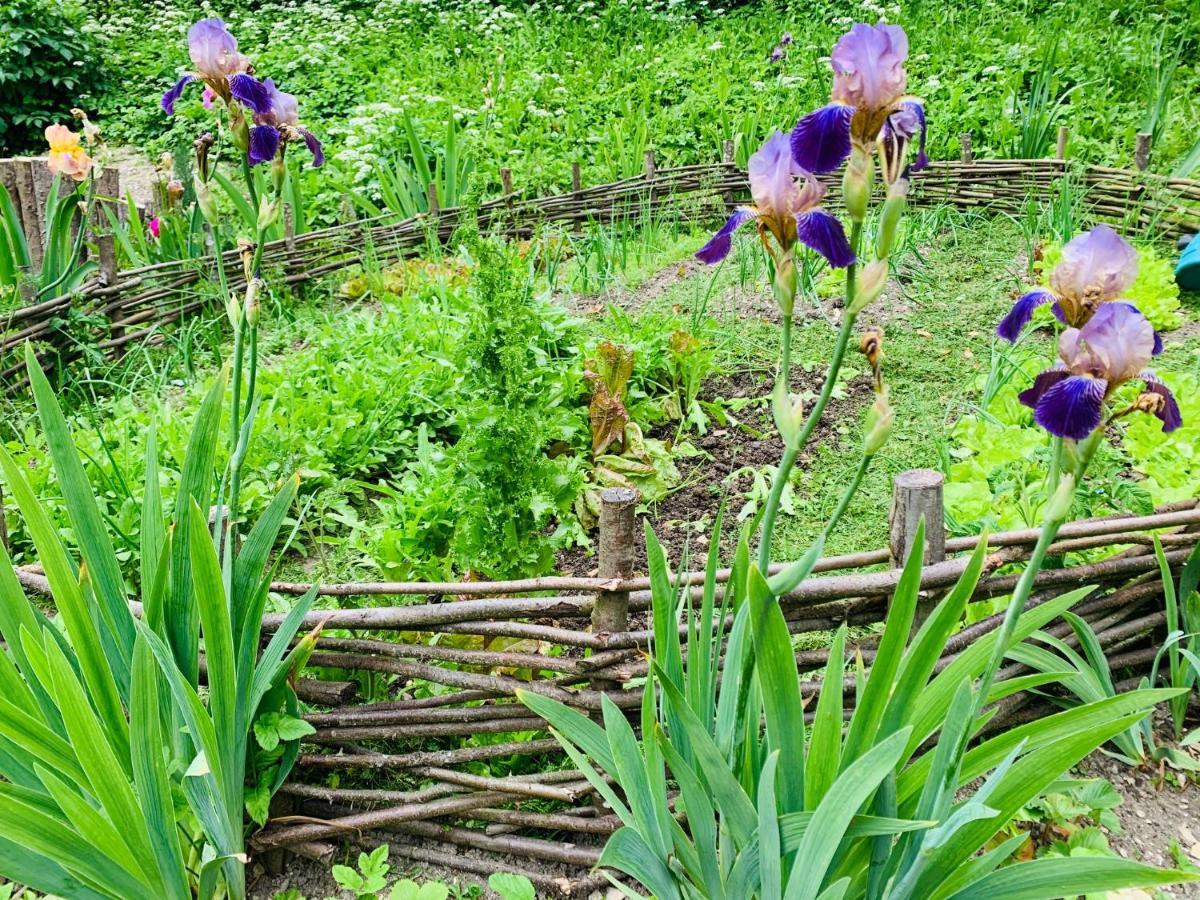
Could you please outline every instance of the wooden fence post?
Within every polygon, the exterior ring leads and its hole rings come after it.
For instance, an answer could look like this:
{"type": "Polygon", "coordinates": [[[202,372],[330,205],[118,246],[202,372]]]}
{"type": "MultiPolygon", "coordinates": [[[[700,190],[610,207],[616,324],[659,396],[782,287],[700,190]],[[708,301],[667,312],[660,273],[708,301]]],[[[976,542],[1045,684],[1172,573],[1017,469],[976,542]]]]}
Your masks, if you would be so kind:
{"type": "Polygon", "coordinates": [[[972,140],[970,132],[965,132],[960,134],[961,153],[961,162],[964,164],[971,164],[973,161],[972,140]]]}
{"type": "Polygon", "coordinates": [[[40,271],[42,265],[44,242],[41,227],[41,218],[38,213],[38,205],[35,191],[34,160],[27,158],[18,158],[13,161],[15,166],[17,196],[13,198],[27,240],[32,267],[36,271],[40,271]]]}
{"type": "MultiPolygon", "coordinates": [[[[106,226],[106,218],[101,204],[111,198],[120,201],[120,187],[119,170],[110,167],[103,170],[96,178],[96,200],[93,207],[91,221],[87,224],[96,246],[101,281],[107,285],[116,284],[118,277],[116,244],[114,236],[106,226]]],[[[125,352],[126,343],[120,343],[112,348],[111,357],[118,360],[125,352]]],[[[110,327],[110,339],[121,338],[124,333],[124,328],[120,326],[110,327]]],[[[110,319],[121,316],[118,312],[110,315],[110,319]]],[[[119,202],[115,209],[120,209],[119,202]]]]}
{"type": "Polygon", "coordinates": [[[513,185],[511,169],[504,167],[500,169],[500,174],[502,183],[503,193],[507,196],[513,194],[513,185]]]}
{"type": "Polygon", "coordinates": [[[581,172],[581,165],[578,161],[574,161],[572,164],[571,188],[573,193],[577,193],[582,189],[581,172]]]}
{"type": "MultiPolygon", "coordinates": [[[[598,577],[605,579],[624,579],[631,576],[634,562],[634,536],[635,512],[639,492],[630,488],[604,488],[601,493],[601,509],[599,521],[598,552],[598,577]]],[[[629,596],[627,592],[603,591],[597,594],[591,616],[593,633],[618,633],[628,630],[628,612],[629,596]]]]}
{"type": "Polygon", "coordinates": [[[1146,132],[1139,132],[1136,136],[1134,159],[1135,167],[1140,171],[1145,171],[1148,167],[1150,158],[1152,135],[1146,132]]]}
{"type": "Polygon", "coordinates": [[[440,216],[440,207],[436,183],[430,182],[427,187],[427,193],[429,212],[432,216],[436,217],[440,216]]]}
{"type": "MultiPolygon", "coordinates": [[[[598,539],[598,577],[609,579],[625,579],[632,575],[634,560],[634,535],[636,507],[639,495],[636,490],[628,488],[606,488],[601,491],[601,504],[598,539]]],[[[629,631],[629,593],[621,591],[601,591],[596,594],[591,616],[592,632],[596,634],[611,634],[629,631]]],[[[617,691],[621,685],[608,679],[593,679],[591,687],[599,691],[617,691]]]]}
{"type": "Polygon", "coordinates": [[[655,193],[653,185],[657,168],[656,164],[655,153],[653,149],[646,149],[644,156],[644,178],[648,185],[648,189],[647,204],[645,210],[649,219],[653,220],[653,214],[655,198],[655,193]]]}
{"type": "MultiPolygon", "coordinates": [[[[892,505],[889,516],[889,543],[892,567],[898,567],[903,565],[913,547],[918,526],[923,519],[925,523],[924,565],[945,560],[944,506],[943,501],[944,476],[940,471],[929,469],[915,469],[902,472],[894,477],[892,505]]],[[[922,593],[914,623],[914,627],[925,619],[936,603],[936,599],[922,593]]]]}
{"type": "Polygon", "coordinates": [[[1058,128],[1056,148],[1056,159],[1061,160],[1065,160],[1066,156],[1066,151],[1068,136],[1068,127],[1064,125],[1058,128]]]}

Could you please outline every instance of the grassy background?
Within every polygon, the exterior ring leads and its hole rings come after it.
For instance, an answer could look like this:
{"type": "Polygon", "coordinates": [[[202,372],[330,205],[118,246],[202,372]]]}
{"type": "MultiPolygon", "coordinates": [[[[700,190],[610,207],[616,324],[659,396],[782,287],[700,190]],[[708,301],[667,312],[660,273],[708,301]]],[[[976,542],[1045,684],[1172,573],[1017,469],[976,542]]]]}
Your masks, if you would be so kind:
{"type": "MultiPolygon", "coordinates": [[[[1059,116],[1071,129],[1071,154],[1099,162],[1126,163],[1156,96],[1168,100],[1153,166],[1170,170],[1193,145],[1200,104],[1196,0],[984,0],[968,3],[912,2],[904,5],[832,0],[750,3],[725,10],[714,0],[685,3],[633,0],[493,4],[482,0],[278,0],[214,3],[191,0],[110,0],[89,9],[103,70],[80,104],[96,110],[109,139],[157,150],[172,146],[183,152],[208,118],[194,96],[168,121],[158,107],[158,96],[187,66],[185,36],[188,24],[203,15],[223,15],[263,75],[299,96],[302,120],[326,140],[341,180],[371,188],[373,160],[396,150],[405,111],[412,114],[429,140],[438,141],[451,114],[464,126],[483,182],[497,187],[499,167],[510,166],[519,187],[540,190],[569,185],[571,161],[580,160],[590,184],[638,172],[645,147],[655,147],[662,165],[714,160],[725,139],[733,139],[742,162],[771,129],[790,127],[800,115],[828,99],[828,50],[850,22],[885,18],[905,26],[911,39],[910,90],[928,102],[933,156],[956,155],[959,133],[971,131],[979,156],[1018,154],[1025,104],[1044,71],[1050,100],[1066,95],[1059,116]],[[767,59],[784,31],[796,37],[781,64],[767,59]],[[1161,81],[1176,50],[1182,60],[1172,79],[1161,81]]],[[[1049,152],[1055,129],[1051,122],[1039,151],[1049,152]]],[[[326,173],[318,189],[331,193],[336,181],[326,173]]]]}

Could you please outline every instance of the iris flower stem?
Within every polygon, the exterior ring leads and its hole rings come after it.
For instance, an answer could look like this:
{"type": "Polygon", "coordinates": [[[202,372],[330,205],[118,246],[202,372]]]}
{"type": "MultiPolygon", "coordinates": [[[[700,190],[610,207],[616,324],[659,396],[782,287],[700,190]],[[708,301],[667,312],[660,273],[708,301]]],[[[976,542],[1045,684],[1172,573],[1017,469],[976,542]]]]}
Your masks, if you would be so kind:
{"type": "MultiPolygon", "coordinates": [[[[248,448],[250,429],[249,416],[253,414],[257,372],[257,326],[249,323],[245,304],[235,335],[233,386],[233,402],[231,416],[231,446],[229,512],[229,535],[225,549],[231,557],[235,548],[240,499],[241,471],[248,448]],[[248,366],[249,375],[245,403],[245,416],[243,416],[241,398],[244,366],[248,366]],[[249,352],[246,360],[247,340],[249,352]]],[[[262,227],[256,227],[255,248],[247,279],[247,295],[252,290],[251,286],[260,268],[265,236],[262,227]]],[[[253,178],[247,160],[243,157],[243,172],[249,192],[254,195],[253,178]]]]}
{"type": "MultiPolygon", "coordinates": [[[[229,528],[230,540],[227,546],[232,553],[238,517],[241,488],[241,468],[246,459],[246,452],[250,443],[250,418],[254,409],[254,391],[258,374],[258,325],[251,325],[244,308],[238,328],[238,335],[235,339],[233,396],[234,400],[232,423],[233,454],[229,462],[229,528]],[[243,360],[246,348],[247,338],[250,351],[246,364],[250,373],[246,387],[246,415],[242,417],[240,404],[243,360]]],[[[251,290],[250,283],[257,277],[259,265],[263,257],[263,230],[259,228],[254,241],[254,256],[250,268],[251,280],[246,283],[247,293],[251,290]]]]}
{"type": "MultiPolygon", "coordinates": [[[[1044,561],[1046,553],[1069,514],[1069,510],[1059,511],[1052,499],[1037,542],[1014,591],[995,644],[989,664],[981,676],[975,703],[975,719],[980,714],[1011,642],[1017,623],[1032,592],[1035,579],[1044,561]]],[[[1072,473],[1075,484],[1079,484],[1102,438],[1103,430],[1098,429],[1078,444],[1078,453],[1072,473]]],[[[1061,473],[1065,455],[1065,447],[1062,439],[1055,439],[1052,472],[1061,473]]]]}
{"type": "Polygon", "coordinates": [[[243,177],[247,185],[250,200],[252,208],[257,212],[258,202],[257,191],[247,153],[241,153],[241,165],[243,177]]]}
{"type": "MultiPolygon", "coordinates": [[[[828,372],[820,393],[808,415],[793,445],[785,450],[776,473],[764,512],[758,554],[758,566],[764,573],[769,566],[774,527],[781,498],[801,449],[805,446],[820,420],[834,389],[857,316],[849,311],[853,300],[856,281],[856,263],[846,268],[846,312],[839,330],[828,372]]],[[[791,319],[785,315],[782,340],[781,359],[785,365],[790,365],[791,319]]],[[[851,227],[850,243],[856,257],[861,243],[862,223],[854,222],[851,227]]],[[[788,378],[790,373],[786,367],[782,367],[780,378],[788,378]]]]}

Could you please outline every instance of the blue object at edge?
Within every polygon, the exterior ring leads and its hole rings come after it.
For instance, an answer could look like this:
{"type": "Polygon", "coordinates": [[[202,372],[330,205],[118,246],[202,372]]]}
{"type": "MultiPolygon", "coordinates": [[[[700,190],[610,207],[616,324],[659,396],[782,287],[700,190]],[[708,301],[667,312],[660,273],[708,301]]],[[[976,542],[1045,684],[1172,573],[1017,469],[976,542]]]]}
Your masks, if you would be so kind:
{"type": "Polygon", "coordinates": [[[1175,269],[1176,280],[1181,289],[1191,291],[1200,291],[1200,235],[1192,239],[1182,252],[1175,269]]]}

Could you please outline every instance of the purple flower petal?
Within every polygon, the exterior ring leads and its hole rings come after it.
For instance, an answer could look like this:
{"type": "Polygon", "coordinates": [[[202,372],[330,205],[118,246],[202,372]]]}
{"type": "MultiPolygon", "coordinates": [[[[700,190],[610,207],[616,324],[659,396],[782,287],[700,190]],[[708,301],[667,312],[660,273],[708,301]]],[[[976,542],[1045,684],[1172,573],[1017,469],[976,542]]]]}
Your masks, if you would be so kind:
{"type": "Polygon", "coordinates": [[[803,168],[816,174],[827,173],[837,168],[850,154],[850,126],[854,113],[853,108],[840,104],[830,104],[808,114],[797,123],[791,135],[792,158],[803,168]]]}
{"type": "Polygon", "coordinates": [[[1053,294],[1043,289],[1036,289],[1027,293],[1018,299],[1011,310],[999,324],[997,328],[997,334],[1002,338],[1011,342],[1016,342],[1022,330],[1031,319],[1036,308],[1056,299],[1053,294]]]}
{"type": "Polygon", "coordinates": [[[706,264],[713,265],[724,259],[732,248],[732,233],[745,222],[755,216],[750,209],[738,208],[719,231],[699,250],[695,253],[695,257],[706,264]]]}
{"type": "Polygon", "coordinates": [[[1035,421],[1053,435],[1074,440],[1081,440],[1091,434],[1102,422],[1103,402],[1108,383],[1102,379],[1079,375],[1072,375],[1047,388],[1037,403],[1034,415],[1035,421]]]}
{"type": "Polygon", "coordinates": [[[182,94],[185,87],[191,82],[196,80],[195,76],[191,74],[187,74],[182,77],[167,91],[163,95],[161,101],[161,106],[165,113],[172,116],[174,113],[174,106],[182,94]]]}
{"type": "Polygon", "coordinates": [[[1066,316],[1060,301],[1056,300],[1052,305],[1051,310],[1056,319],[1062,324],[1067,325],[1066,316]]]}
{"type": "Polygon", "coordinates": [[[220,18],[208,18],[197,21],[188,31],[189,56],[196,70],[205,80],[220,81],[238,72],[244,72],[249,64],[247,58],[238,52],[238,42],[227,29],[225,24],[220,18]]]}
{"type": "Polygon", "coordinates": [[[1041,372],[1036,378],[1032,386],[1018,395],[1019,402],[1032,409],[1036,408],[1041,398],[1051,387],[1070,376],[1070,372],[1062,368],[1056,368],[1041,372]]]}
{"type": "Polygon", "coordinates": [[[1154,345],[1154,329],[1140,312],[1129,303],[1103,303],[1081,329],[1066,329],[1060,336],[1059,349],[1061,359],[1077,374],[1092,374],[1106,379],[1114,387],[1137,376],[1151,359],[1154,345]]]}
{"type": "Polygon", "coordinates": [[[1144,382],[1146,391],[1157,394],[1163,398],[1162,408],[1154,414],[1163,423],[1162,430],[1166,434],[1182,426],[1182,416],[1177,402],[1171,390],[1152,372],[1146,371],[1140,375],[1144,382]]]}
{"type": "Polygon", "coordinates": [[[245,74],[235,74],[229,81],[230,94],[237,100],[257,114],[267,116],[271,114],[272,110],[271,102],[272,98],[271,91],[264,83],[260,82],[252,76],[245,74]]]}
{"type": "Polygon", "coordinates": [[[907,76],[904,66],[908,53],[908,39],[902,27],[880,23],[875,26],[858,23],[836,43],[831,54],[831,65],[835,73],[832,97],[837,101],[873,111],[886,109],[896,102],[905,92],[907,76]]]}
{"type": "Polygon", "coordinates": [[[846,237],[840,220],[821,209],[815,209],[796,215],[797,236],[800,241],[824,256],[834,268],[843,268],[855,263],[855,256],[846,237]]]}
{"type": "Polygon", "coordinates": [[[910,116],[916,124],[916,132],[904,135],[911,140],[919,132],[918,152],[910,167],[911,172],[919,172],[927,166],[930,161],[926,153],[926,119],[923,104],[916,100],[906,100],[901,103],[901,112],[890,117],[895,121],[898,115],[907,120],[910,116]]]}
{"type": "Polygon", "coordinates": [[[325,161],[322,145],[318,138],[305,128],[298,128],[298,130],[303,137],[307,146],[313,157],[313,168],[320,167],[325,161]]]}
{"type": "Polygon", "coordinates": [[[1090,293],[1098,293],[1103,301],[1116,300],[1135,280],[1138,268],[1137,252],[1109,226],[1101,225],[1090,231],[1075,237],[1063,247],[1061,260],[1051,274],[1051,286],[1060,294],[1079,301],[1090,293]]]}
{"type": "Polygon", "coordinates": [[[280,141],[280,135],[277,129],[269,125],[257,125],[250,129],[249,139],[248,156],[251,165],[255,165],[273,160],[278,150],[280,141]]]}

